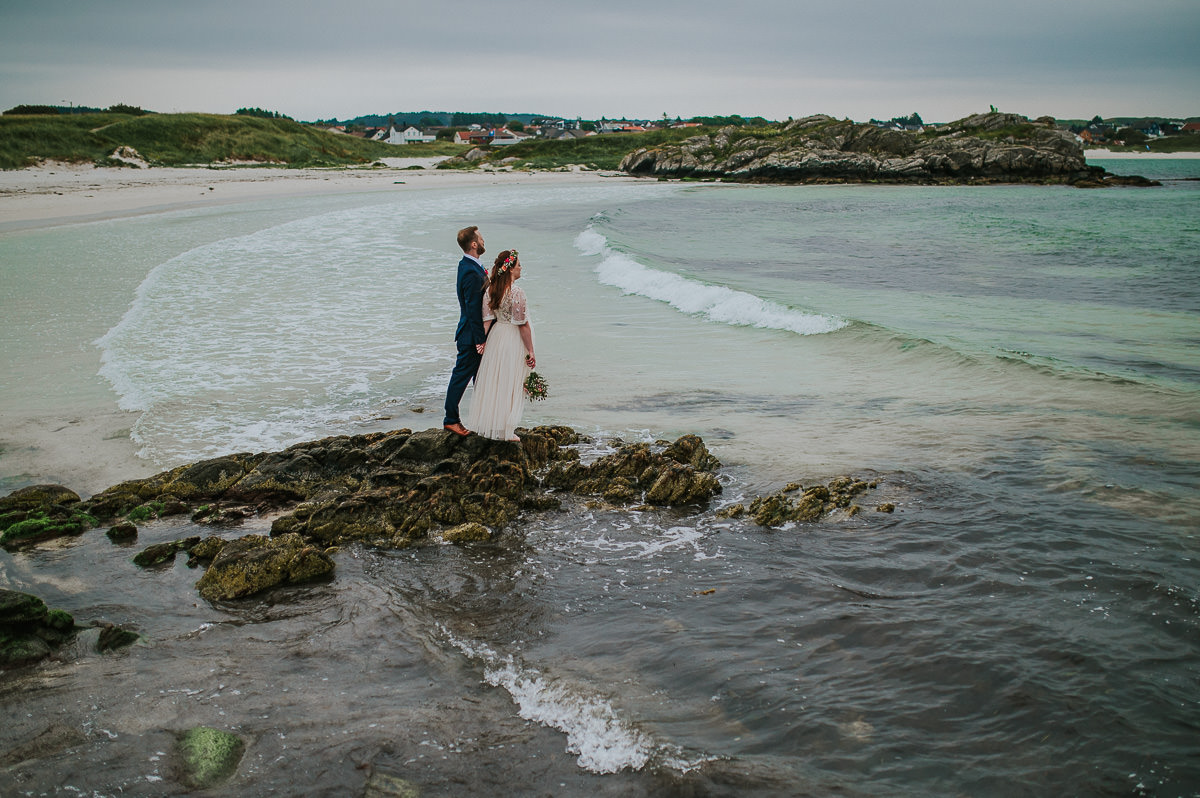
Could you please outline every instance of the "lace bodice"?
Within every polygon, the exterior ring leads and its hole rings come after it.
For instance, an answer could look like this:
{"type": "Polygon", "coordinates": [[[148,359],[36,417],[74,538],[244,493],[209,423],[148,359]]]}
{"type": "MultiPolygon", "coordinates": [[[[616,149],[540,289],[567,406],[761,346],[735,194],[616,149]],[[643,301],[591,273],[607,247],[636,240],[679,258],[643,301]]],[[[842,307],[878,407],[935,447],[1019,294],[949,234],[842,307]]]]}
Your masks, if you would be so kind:
{"type": "Polygon", "coordinates": [[[498,323],[507,323],[515,325],[524,325],[527,321],[527,302],[523,289],[513,284],[502,299],[499,307],[494,313],[485,300],[483,307],[483,321],[494,320],[498,323]]]}

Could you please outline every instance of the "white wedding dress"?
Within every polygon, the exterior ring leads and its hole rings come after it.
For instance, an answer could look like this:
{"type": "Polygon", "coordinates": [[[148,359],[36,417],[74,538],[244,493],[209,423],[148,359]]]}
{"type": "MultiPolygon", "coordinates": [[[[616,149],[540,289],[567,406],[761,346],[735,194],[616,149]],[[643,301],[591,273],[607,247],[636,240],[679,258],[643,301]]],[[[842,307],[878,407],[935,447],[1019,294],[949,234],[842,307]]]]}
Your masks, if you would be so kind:
{"type": "Polygon", "coordinates": [[[485,300],[483,308],[483,320],[495,320],[489,331],[484,352],[476,377],[471,406],[463,422],[468,430],[491,439],[506,440],[515,438],[515,429],[519,425],[527,399],[524,390],[524,383],[531,370],[525,361],[526,351],[521,338],[520,327],[529,323],[526,297],[522,289],[514,284],[509,289],[494,314],[485,300]]]}

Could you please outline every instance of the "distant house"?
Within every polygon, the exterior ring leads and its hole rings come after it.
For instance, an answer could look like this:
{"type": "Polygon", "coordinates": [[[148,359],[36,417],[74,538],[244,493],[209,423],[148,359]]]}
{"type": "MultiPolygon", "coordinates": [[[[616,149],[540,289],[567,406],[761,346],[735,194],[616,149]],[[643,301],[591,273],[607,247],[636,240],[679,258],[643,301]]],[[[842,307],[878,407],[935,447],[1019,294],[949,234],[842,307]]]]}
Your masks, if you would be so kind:
{"type": "Polygon", "coordinates": [[[561,140],[582,138],[591,135],[595,135],[594,133],[585,131],[578,129],[562,129],[553,127],[551,128],[543,128],[538,134],[547,140],[561,140]]]}
{"type": "Polygon", "coordinates": [[[406,145],[410,143],[426,143],[435,141],[435,135],[422,131],[414,126],[410,125],[402,131],[398,131],[394,126],[390,126],[386,139],[386,143],[397,145],[406,145]]]}
{"type": "Polygon", "coordinates": [[[507,128],[500,128],[493,131],[490,143],[497,146],[505,146],[521,142],[530,137],[523,134],[508,130],[507,128]]]}
{"type": "Polygon", "coordinates": [[[481,130],[466,130],[456,132],[453,140],[455,144],[472,144],[477,146],[487,144],[490,135],[485,131],[481,130]]]}
{"type": "Polygon", "coordinates": [[[1196,133],[1200,132],[1200,123],[1194,122],[1191,122],[1184,124],[1181,130],[1182,133],[1196,133]]]}

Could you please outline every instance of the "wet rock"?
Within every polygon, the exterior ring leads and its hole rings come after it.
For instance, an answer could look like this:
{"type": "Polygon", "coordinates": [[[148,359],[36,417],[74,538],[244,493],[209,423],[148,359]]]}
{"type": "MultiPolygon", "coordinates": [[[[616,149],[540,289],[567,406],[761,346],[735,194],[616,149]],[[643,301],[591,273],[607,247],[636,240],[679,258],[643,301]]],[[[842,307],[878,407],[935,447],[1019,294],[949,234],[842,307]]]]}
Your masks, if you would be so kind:
{"type": "Polygon", "coordinates": [[[149,567],[156,566],[173,561],[178,552],[188,550],[200,542],[200,536],[193,536],[187,538],[170,541],[149,546],[134,556],[133,563],[141,567],[149,567]]]}
{"type": "Polygon", "coordinates": [[[100,652],[112,651],[132,644],[141,638],[138,634],[114,625],[105,625],[101,630],[96,645],[96,650],[100,652]]]}
{"type": "Polygon", "coordinates": [[[77,494],[67,488],[56,485],[38,485],[20,489],[5,497],[0,497],[0,546],[10,550],[61,537],[81,534],[98,523],[96,518],[85,511],[77,494]]]}
{"type": "Polygon", "coordinates": [[[443,531],[441,535],[442,539],[448,542],[455,543],[478,542],[490,541],[493,537],[491,531],[484,525],[472,522],[468,522],[443,531]]]}
{"type": "Polygon", "coordinates": [[[0,588],[0,667],[15,667],[31,664],[43,659],[74,635],[74,621],[71,615],[60,610],[49,610],[42,599],[30,594],[0,588]]]}
{"type": "Polygon", "coordinates": [[[882,503],[876,506],[876,511],[883,513],[893,513],[895,510],[895,504],[888,502],[890,503],[882,503]]]}
{"type": "Polygon", "coordinates": [[[685,436],[662,452],[656,452],[646,443],[629,444],[589,465],[575,461],[554,463],[544,480],[546,485],[584,495],[600,495],[610,502],[629,503],[639,501],[644,492],[646,502],[658,505],[678,506],[706,501],[722,489],[715,476],[667,456],[664,451],[671,451],[678,456],[709,463],[715,461],[700,442],[698,447],[685,436]]]}
{"type": "Polygon", "coordinates": [[[6,496],[0,498],[0,514],[15,511],[26,511],[44,509],[51,506],[61,505],[65,506],[80,503],[80,498],[74,491],[59,485],[36,485],[17,490],[6,496]]]}
{"type": "Polygon", "coordinates": [[[138,529],[136,525],[128,521],[122,521],[109,529],[106,533],[107,537],[114,542],[128,542],[136,540],[138,535],[138,529]]]}
{"type": "Polygon", "coordinates": [[[187,565],[193,568],[201,564],[206,565],[210,564],[225,546],[227,541],[221,537],[212,536],[202,540],[188,550],[189,558],[187,565]]]}
{"type": "Polygon", "coordinates": [[[720,510],[715,513],[716,518],[728,519],[741,517],[746,514],[747,509],[743,503],[735,503],[720,510]]]}
{"type": "MultiPolygon", "coordinates": [[[[873,488],[876,484],[842,475],[832,480],[826,485],[816,485],[803,490],[798,483],[790,483],[777,494],[755,498],[745,510],[759,525],[773,527],[792,522],[814,522],[839,509],[844,509],[850,518],[862,511],[862,507],[854,503],[854,498],[873,488]]],[[[734,511],[728,509],[723,517],[734,517],[734,511]]]]}
{"type": "Polygon", "coordinates": [[[323,551],[308,543],[298,534],[290,533],[270,538],[259,535],[250,535],[226,542],[196,585],[201,596],[211,601],[242,598],[273,587],[306,582],[330,574],[334,568],[333,560],[323,551]]]}
{"type": "Polygon", "coordinates": [[[368,779],[363,791],[363,798],[420,798],[420,790],[413,784],[399,777],[375,770],[368,779]]]}
{"type": "Polygon", "coordinates": [[[235,734],[210,727],[196,727],[181,734],[177,742],[176,753],[179,760],[180,780],[185,786],[194,789],[207,789],[222,783],[236,772],[245,748],[245,742],[235,734]]]}
{"type": "Polygon", "coordinates": [[[701,438],[693,434],[683,435],[664,450],[663,455],[682,464],[687,465],[698,471],[713,471],[720,467],[720,461],[710,453],[701,438]]]}

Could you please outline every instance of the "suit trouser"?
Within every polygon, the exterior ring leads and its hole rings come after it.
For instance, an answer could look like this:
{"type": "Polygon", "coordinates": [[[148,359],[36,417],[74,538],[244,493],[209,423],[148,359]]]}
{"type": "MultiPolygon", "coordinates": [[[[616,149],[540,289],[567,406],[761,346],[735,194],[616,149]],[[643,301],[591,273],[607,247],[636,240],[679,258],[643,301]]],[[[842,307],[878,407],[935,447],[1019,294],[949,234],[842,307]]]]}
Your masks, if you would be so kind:
{"type": "Polygon", "coordinates": [[[444,424],[460,423],[459,404],[468,385],[475,376],[479,367],[481,356],[477,351],[474,344],[468,343],[459,343],[457,359],[450,379],[446,395],[444,424]]]}

